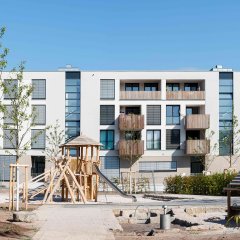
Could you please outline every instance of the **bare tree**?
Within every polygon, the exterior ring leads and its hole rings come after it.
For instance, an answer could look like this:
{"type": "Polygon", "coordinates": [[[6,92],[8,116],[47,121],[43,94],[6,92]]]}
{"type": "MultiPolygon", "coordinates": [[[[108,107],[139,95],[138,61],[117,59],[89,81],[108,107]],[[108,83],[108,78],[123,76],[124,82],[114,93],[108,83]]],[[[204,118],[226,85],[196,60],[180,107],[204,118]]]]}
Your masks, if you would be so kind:
{"type": "Polygon", "coordinates": [[[47,145],[45,149],[45,153],[48,160],[52,162],[54,162],[57,157],[61,154],[61,150],[59,147],[63,142],[65,137],[65,133],[64,130],[60,129],[60,125],[58,120],[57,119],[55,125],[49,127],[49,128],[46,135],[46,141],[47,145]]]}
{"type": "MultiPolygon", "coordinates": [[[[211,131],[206,133],[206,140],[209,141],[209,149],[208,153],[204,155],[204,154],[195,157],[199,160],[202,164],[204,168],[204,171],[208,172],[211,165],[215,159],[217,155],[217,143],[213,144],[213,145],[211,144],[213,137],[215,133],[214,131],[211,131]]],[[[206,148],[201,145],[196,148],[195,150],[196,153],[200,153],[205,152],[206,148]]]]}

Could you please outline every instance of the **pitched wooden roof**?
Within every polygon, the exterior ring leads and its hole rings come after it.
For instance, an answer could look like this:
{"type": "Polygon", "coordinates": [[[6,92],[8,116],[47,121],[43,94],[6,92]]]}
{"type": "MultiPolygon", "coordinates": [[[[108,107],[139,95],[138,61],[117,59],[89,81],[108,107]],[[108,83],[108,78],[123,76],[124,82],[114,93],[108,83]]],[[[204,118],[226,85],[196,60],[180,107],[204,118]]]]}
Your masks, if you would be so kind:
{"type": "Polygon", "coordinates": [[[60,146],[60,147],[67,146],[74,146],[72,147],[77,146],[101,146],[102,144],[90,138],[85,135],[81,135],[75,138],[71,139],[65,143],[60,146]]]}

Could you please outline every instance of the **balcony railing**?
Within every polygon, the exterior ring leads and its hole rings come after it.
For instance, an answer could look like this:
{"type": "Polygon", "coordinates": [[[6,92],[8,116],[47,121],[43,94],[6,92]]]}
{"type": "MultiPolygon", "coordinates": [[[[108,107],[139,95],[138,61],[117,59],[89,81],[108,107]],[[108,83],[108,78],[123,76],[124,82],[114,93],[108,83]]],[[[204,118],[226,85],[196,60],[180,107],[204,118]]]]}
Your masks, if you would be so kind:
{"type": "Polygon", "coordinates": [[[120,131],[142,131],[140,130],[144,129],[144,115],[139,115],[131,114],[127,115],[123,114],[120,114],[119,117],[119,127],[120,131]]]}
{"type": "Polygon", "coordinates": [[[156,100],[161,99],[161,91],[120,91],[120,99],[123,100],[156,100]]]}
{"type": "Polygon", "coordinates": [[[118,145],[119,151],[119,156],[122,157],[130,158],[131,156],[134,157],[139,157],[144,154],[144,141],[142,140],[120,140],[118,145]]]}
{"type": "Polygon", "coordinates": [[[210,126],[210,115],[206,114],[194,114],[190,115],[187,115],[185,118],[185,129],[188,130],[195,130],[208,129],[210,126]]]}
{"type": "Polygon", "coordinates": [[[169,100],[205,100],[205,91],[167,91],[166,94],[166,99],[169,100]]]}
{"type": "Polygon", "coordinates": [[[210,140],[205,139],[203,140],[187,140],[186,143],[186,154],[189,155],[205,155],[209,153],[210,151],[210,140]]]}

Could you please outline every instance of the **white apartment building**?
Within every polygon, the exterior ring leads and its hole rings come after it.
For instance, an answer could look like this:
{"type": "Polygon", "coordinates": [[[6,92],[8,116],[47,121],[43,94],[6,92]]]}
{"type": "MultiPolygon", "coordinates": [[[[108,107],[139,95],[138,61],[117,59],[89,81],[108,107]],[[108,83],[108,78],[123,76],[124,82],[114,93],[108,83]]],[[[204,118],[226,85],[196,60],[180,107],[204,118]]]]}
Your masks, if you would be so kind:
{"type": "MultiPolygon", "coordinates": [[[[62,129],[65,129],[66,139],[72,138],[82,133],[102,143],[101,156],[102,170],[109,178],[119,177],[121,172],[129,171],[129,158],[136,159],[132,167],[133,171],[143,173],[150,177],[153,173],[161,182],[167,176],[178,174],[188,175],[201,172],[205,168],[199,159],[215,155],[209,169],[213,172],[221,172],[229,166],[228,162],[224,157],[230,149],[222,144],[221,138],[230,131],[233,120],[233,115],[240,117],[240,72],[235,72],[230,69],[225,69],[219,66],[208,71],[82,71],[68,66],[55,72],[24,72],[24,81],[33,84],[34,89],[30,103],[35,106],[38,112],[37,125],[32,129],[31,134],[52,124],[58,119],[62,129]],[[213,132],[212,138],[207,138],[213,132]]],[[[37,143],[32,143],[32,148],[21,161],[21,163],[29,164],[32,176],[43,172],[49,165],[44,156],[45,140],[45,134],[38,136],[37,143]]],[[[7,156],[5,150],[9,148],[7,141],[3,137],[0,141],[0,166],[7,181],[9,176],[9,171],[6,167],[11,162],[15,161],[14,156],[7,156]]],[[[233,167],[240,169],[238,161],[234,161],[233,167]]],[[[2,79],[8,79],[8,72],[2,74],[2,79]]],[[[9,104],[7,96],[4,96],[4,103],[9,104]]],[[[6,130],[1,130],[4,134],[8,134],[6,130]]]]}

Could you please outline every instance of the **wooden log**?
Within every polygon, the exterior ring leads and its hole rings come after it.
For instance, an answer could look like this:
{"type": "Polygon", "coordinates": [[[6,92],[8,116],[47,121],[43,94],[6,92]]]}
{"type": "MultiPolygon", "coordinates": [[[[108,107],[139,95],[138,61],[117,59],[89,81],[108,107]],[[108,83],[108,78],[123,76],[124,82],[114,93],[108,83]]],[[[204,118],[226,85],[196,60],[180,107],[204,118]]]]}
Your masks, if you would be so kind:
{"type": "Polygon", "coordinates": [[[12,187],[13,177],[13,168],[14,167],[10,166],[10,174],[9,189],[9,211],[13,210],[12,209],[13,204],[12,203],[13,199],[12,192],[13,185],[12,187]]]}
{"type": "Polygon", "coordinates": [[[67,169],[72,178],[76,185],[80,193],[82,199],[85,204],[87,200],[85,195],[84,194],[82,190],[82,188],[78,183],[78,182],[73,173],[69,167],[68,165],[67,169]]]}
{"type": "Polygon", "coordinates": [[[25,167],[25,210],[29,209],[28,208],[28,167],[25,167]]]}
{"type": "Polygon", "coordinates": [[[58,171],[58,169],[55,169],[52,180],[50,182],[46,192],[45,193],[44,198],[42,202],[43,205],[46,201],[51,188],[51,186],[53,183],[55,177],[58,171]]]}

